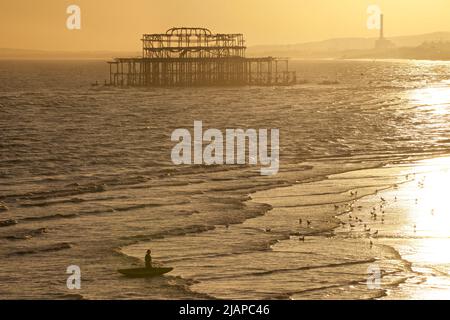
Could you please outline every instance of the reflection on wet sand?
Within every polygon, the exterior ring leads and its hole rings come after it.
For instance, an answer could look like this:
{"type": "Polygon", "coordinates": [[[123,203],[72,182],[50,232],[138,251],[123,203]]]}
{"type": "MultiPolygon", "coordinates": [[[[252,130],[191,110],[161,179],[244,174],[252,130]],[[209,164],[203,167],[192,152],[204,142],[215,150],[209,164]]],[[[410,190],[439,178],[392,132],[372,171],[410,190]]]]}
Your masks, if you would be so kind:
{"type": "Polygon", "coordinates": [[[450,205],[450,199],[447,194],[450,187],[450,158],[445,157],[416,162],[411,165],[402,165],[402,171],[397,174],[399,181],[398,187],[386,190],[360,200],[354,204],[362,207],[362,211],[369,207],[373,207],[381,198],[386,199],[380,212],[383,220],[372,220],[370,224],[371,228],[379,230],[379,234],[374,239],[374,245],[387,245],[399,252],[400,256],[411,264],[412,273],[407,281],[396,288],[389,290],[388,298],[443,299],[450,299],[450,254],[448,250],[450,243],[450,213],[448,209],[450,205]]]}

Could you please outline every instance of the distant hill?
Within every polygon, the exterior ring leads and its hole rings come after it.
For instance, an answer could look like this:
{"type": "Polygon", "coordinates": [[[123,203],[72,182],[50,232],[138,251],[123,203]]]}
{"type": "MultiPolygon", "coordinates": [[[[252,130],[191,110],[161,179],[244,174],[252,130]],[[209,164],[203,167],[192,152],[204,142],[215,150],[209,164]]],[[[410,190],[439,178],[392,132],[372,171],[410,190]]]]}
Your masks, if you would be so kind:
{"type": "MultiPolygon", "coordinates": [[[[356,50],[371,50],[375,47],[375,43],[378,38],[337,38],[322,41],[285,45],[277,45],[257,46],[249,47],[248,52],[249,56],[283,56],[304,58],[321,57],[340,57],[345,53],[356,50]]],[[[398,47],[416,47],[428,42],[450,42],[450,32],[436,32],[427,34],[395,37],[388,37],[388,39],[398,47]]]]}
{"type": "MultiPolygon", "coordinates": [[[[284,45],[268,45],[252,46],[247,49],[247,56],[271,56],[301,58],[337,58],[370,57],[403,58],[414,59],[415,56],[425,59],[446,59],[450,54],[447,50],[447,45],[443,46],[442,50],[438,46],[435,50],[428,48],[423,48],[424,44],[432,42],[445,43],[450,43],[450,32],[437,32],[428,34],[394,37],[387,37],[391,42],[395,44],[396,48],[391,50],[381,52],[375,52],[374,49],[377,38],[338,38],[321,41],[284,45]]],[[[53,51],[0,48],[0,59],[96,59],[107,60],[117,57],[137,57],[142,56],[140,52],[89,51],[72,52],[68,51],[53,51]]]]}
{"type": "Polygon", "coordinates": [[[0,59],[95,59],[108,60],[117,57],[138,56],[141,54],[137,52],[125,52],[103,51],[81,51],[79,52],[61,51],[29,50],[25,49],[0,48],[0,59]]]}

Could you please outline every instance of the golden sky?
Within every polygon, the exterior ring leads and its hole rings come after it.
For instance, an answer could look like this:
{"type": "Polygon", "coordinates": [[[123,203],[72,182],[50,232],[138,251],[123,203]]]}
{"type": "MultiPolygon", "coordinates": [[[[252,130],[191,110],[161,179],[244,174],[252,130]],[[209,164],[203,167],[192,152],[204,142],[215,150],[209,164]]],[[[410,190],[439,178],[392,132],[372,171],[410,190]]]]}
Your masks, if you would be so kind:
{"type": "Polygon", "coordinates": [[[142,33],[160,33],[173,26],[206,26],[214,32],[227,33],[239,32],[245,34],[248,45],[265,44],[284,44],[304,42],[339,37],[366,37],[377,36],[378,31],[366,29],[367,7],[372,4],[378,4],[385,14],[386,36],[409,35],[440,31],[450,31],[450,0],[247,0],[0,0],[0,48],[12,48],[58,50],[124,50],[128,51],[139,50],[140,46],[139,38],[142,33]],[[70,4],[77,4],[81,9],[81,30],[67,30],[66,25],[67,15],[66,10],[70,4]]]}

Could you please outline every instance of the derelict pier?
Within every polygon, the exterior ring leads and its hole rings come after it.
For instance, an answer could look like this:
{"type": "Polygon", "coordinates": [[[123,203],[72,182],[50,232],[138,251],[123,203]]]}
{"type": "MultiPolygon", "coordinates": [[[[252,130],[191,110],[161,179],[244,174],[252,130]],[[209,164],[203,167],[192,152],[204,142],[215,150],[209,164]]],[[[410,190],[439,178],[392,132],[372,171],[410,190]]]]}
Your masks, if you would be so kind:
{"type": "Polygon", "coordinates": [[[117,58],[109,62],[110,70],[109,84],[115,86],[211,86],[234,85],[290,85],[296,83],[296,73],[289,70],[289,60],[271,57],[251,58],[245,57],[246,46],[243,34],[213,34],[210,30],[203,28],[172,28],[164,34],[144,34],[142,40],[142,57],[131,58],[117,58]]]}

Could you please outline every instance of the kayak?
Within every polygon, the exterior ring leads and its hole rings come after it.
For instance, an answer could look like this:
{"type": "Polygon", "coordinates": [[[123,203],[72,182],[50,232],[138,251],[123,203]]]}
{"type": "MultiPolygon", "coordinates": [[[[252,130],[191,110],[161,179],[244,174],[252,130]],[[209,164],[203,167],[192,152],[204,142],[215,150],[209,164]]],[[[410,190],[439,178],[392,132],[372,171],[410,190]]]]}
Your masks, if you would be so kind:
{"type": "Polygon", "coordinates": [[[165,267],[167,268],[141,268],[123,269],[119,269],[118,272],[126,276],[131,277],[139,277],[137,278],[152,277],[159,276],[167,273],[173,270],[173,268],[165,267]]]}

